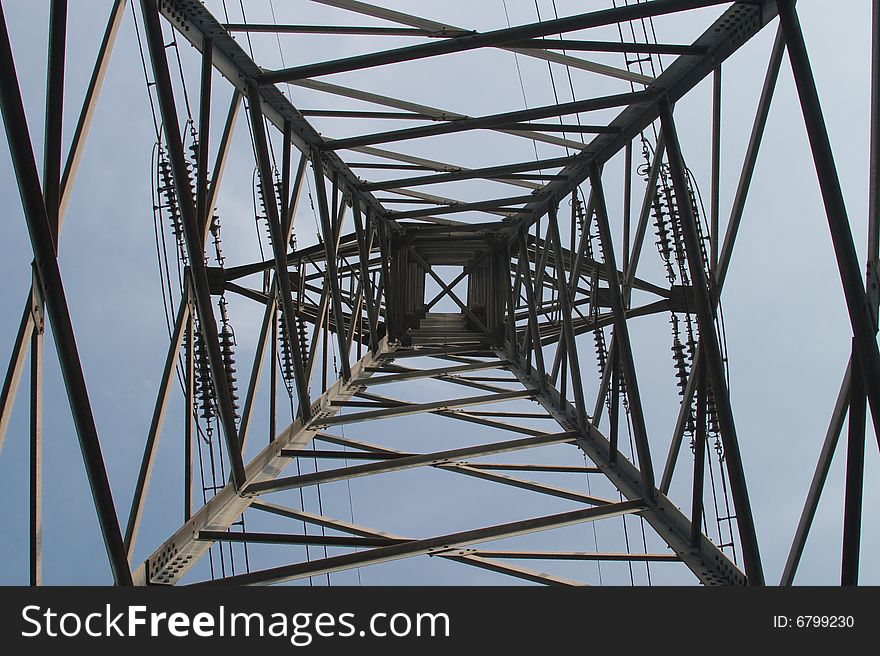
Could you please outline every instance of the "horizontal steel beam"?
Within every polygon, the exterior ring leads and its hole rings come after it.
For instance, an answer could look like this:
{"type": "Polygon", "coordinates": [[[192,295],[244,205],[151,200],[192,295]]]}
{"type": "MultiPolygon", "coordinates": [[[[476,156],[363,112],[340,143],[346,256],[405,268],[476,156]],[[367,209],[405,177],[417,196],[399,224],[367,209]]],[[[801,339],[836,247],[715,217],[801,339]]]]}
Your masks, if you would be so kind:
{"type": "Polygon", "coordinates": [[[506,175],[523,172],[563,167],[571,162],[571,157],[554,158],[514,163],[510,164],[440,173],[433,175],[414,176],[385,181],[368,183],[361,185],[361,190],[372,191],[406,187],[420,186],[472,179],[501,178],[506,175]]]}
{"type": "Polygon", "coordinates": [[[424,403],[407,403],[377,410],[325,418],[315,421],[315,425],[323,427],[333,425],[354,423],[358,422],[383,419],[398,416],[423,413],[479,405],[504,402],[534,397],[534,393],[531,389],[523,391],[514,391],[489,395],[463,398],[424,403]]]}
{"type": "Polygon", "coordinates": [[[284,69],[267,73],[261,76],[260,83],[267,85],[409,61],[481,48],[505,46],[524,40],[614,24],[714,5],[727,4],[728,0],[655,0],[645,3],[608,9],[483,33],[473,33],[440,41],[284,69]]]}
{"type": "MultiPolygon", "coordinates": [[[[253,507],[263,511],[331,529],[362,536],[405,540],[405,538],[347,522],[289,508],[275,504],[255,502],[253,507]]],[[[470,555],[459,555],[452,552],[446,554],[436,554],[437,557],[468,565],[475,566],[546,585],[580,585],[579,583],[558,577],[536,572],[520,567],[497,563],[484,559],[479,559],[470,555]]]]}
{"type": "Polygon", "coordinates": [[[223,578],[205,584],[221,584],[252,585],[280,583],[297,579],[368,565],[391,561],[422,554],[434,553],[439,555],[453,547],[460,547],[593,521],[641,512],[645,507],[643,500],[632,500],[534,518],[412,541],[407,543],[336,556],[223,578]]]}
{"type": "Polygon", "coordinates": [[[675,554],[655,553],[600,553],[586,552],[520,551],[465,550],[461,553],[481,558],[521,559],[538,560],[574,560],[612,562],[681,562],[675,554]]]}
{"type": "Polygon", "coordinates": [[[430,31],[416,28],[399,28],[364,26],[320,25],[273,24],[248,23],[227,23],[222,26],[230,32],[288,34],[314,34],[386,36],[432,36],[436,33],[430,31]]]}
{"type": "Polygon", "coordinates": [[[369,452],[326,450],[294,449],[281,449],[281,455],[288,458],[346,460],[385,460],[399,458],[407,454],[369,452]]]}
{"type": "Polygon", "coordinates": [[[406,543],[411,540],[371,537],[352,537],[317,535],[303,535],[251,532],[236,532],[200,530],[197,539],[212,542],[253,543],[291,545],[311,545],[337,547],[373,548],[406,543]]]}
{"type": "MultiPolygon", "coordinates": [[[[313,0],[313,1],[406,26],[433,31],[438,36],[462,36],[475,33],[474,31],[441,23],[403,12],[394,10],[357,0],[313,0]]],[[[587,71],[642,84],[650,84],[652,77],[631,71],[627,68],[620,68],[578,58],[547,50],[522,48],[511,46],[499,46],[504,50],[553,63],[572,69],[587,71]]]]}
{"type": "Polygon", "coordinates": [[[491,463],[463,461],[459,464],[466,465],[472,469],[508,471],[520,471],[585,474],[594,473],[601,473],[601,469],[597,467],[578,466],[568,465],[549,465],[525,463],[491,463]]]}
{"type": "Polygon", "coordinates": [[[253,483],[244,490],[248,494],[263,494],[365,476],[445,463],[466,458],[497,454],[548,445],[570,442],[574,437],[572,433],[555,433],[441,451],[425,454],[409,454],[383,462],[377,462],[317,472],[253,483]]]}
{"type": "MultiPolygon", "coordinates": [[[[491,362],[459,365],[435,369],[414,370],[382,376],[374,376],[363,381],[364,386],[371,386],[394,383],[419,379],[424,378],[431,378],[442,377],[458,373],[496,369],[504,368],[505,362],[491,362]]],[[[383,369],[372,369],[371,373],[380,373],[383,369]]]]}
{"type": "Polygon", "coordinates": [[[647,102],[657,95],[653,90],[646,90],[599,97],[473,118],[467,118],[443,123],[339,139],[326,142],[323,147],[335,151],[365,146],[461,132],[480,129],[494,129],[536,120],[600,110],[647,102]]]}
{"type": "Polygon", "coordinates": [[[631,53],[679,55],[705,55],[709,50],[705,47],[688,45],[672,44],[642,43],[597,41],[565,39],[532,39],[515,43],[516,48],[536,48],[552,50],[631,53]]]}

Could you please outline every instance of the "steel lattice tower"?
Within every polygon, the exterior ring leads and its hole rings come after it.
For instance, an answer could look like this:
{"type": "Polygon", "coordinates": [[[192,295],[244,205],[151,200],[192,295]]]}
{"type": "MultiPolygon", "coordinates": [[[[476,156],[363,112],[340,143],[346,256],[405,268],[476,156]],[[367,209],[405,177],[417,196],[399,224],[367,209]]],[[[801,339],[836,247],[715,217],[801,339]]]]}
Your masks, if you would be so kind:
{"type": "MultiPolygon", "coordinates": [[[[51,0],[45,126],[28,126],[6,22],[0,13],[0,107],[34,255],[33,275],[0,399],[0,446],[7,430],[19,382],[29,364],[31,583],[40,584],[43,321],[49,322],[112,571],[117,584],[282,583],[423,555],[543,584],[579,584],[567,575],[537,571],[522,563],[615,563],[660,581],[764,585],[764,573],[729,389],[721,298],[782,62],[789,58],[806,125],[852,329],[852,355],[781,583],[792,583],[848,413],[842,584],[858,583],[866,417],[880,418],[880,356],[877,333],[879,29],[880,3],[874,0],[868,277],[861,269],[794,0],[664,0],[597,2],[578,13],[539,16],[539,21],[478,32],[355,0],[320,0],[327,24],[259,22],[226,14],[226,3],[191,0],[114,0],[67,153],[62,155],[63,107],[81,102],[64,91],[68,2],[51,0]],[[58,264],[58,238],[117,34],[127,15],[134,22],[157,129],[152,182],[164,296],[173,304],[168,350],[129,513],[117,516],[58,264]],[[480,53],[500,51],[548,65],[556,102],[469,115],[408,100],[407,85],[387,95],[388,71],[423,64],[454,73],[480,53]],[[729,217],[720,218],[722,64],[769,25],[777,30],[729,217]],[[650,421],[633,325],[648,316],[665,317],[670,390],[679,405],[671,442],[661,441],[650,421]],[[184,507],[165,510],[169,532],[144,559],[134,553],[162,436],[180,447],[174,493],[184,507]],[[695,173],[687,166],[673,107],[706,79],[712,82],[710,166],[695,173]],[[363,524],[353,518],[352,481],[360,495],[387,494],[412,515],[412,532],[363,524]],[[371,44],[353,54],[307,51],[307,64],[265,67],[267,38],[284,55],[307,33],[371,44]],[[253,194],[254,213],[221,207],[230,158],[249,157],[253,153],[253,179],[236,181],[253,194]],[[667,43],[652,21],[661,19],[702,26],[687,43],[667,43]],[[243,259],[238,236],[256,220],[260,250],[243,259]],[[348,499],[349,519],[324,511],[322,492],[348,499]],[[453,509],[454,527],[443,526],[438,508],[445,497],[474,505],[453,509]],[[253,344],[251,364],[240,372],[241,343],[253,344]],[[510,157],[525,142],[535,157],[510,157]],[[43,163],[33,155],[38,138],[44,142],[43,163]],[[571,71],[592,82],[575,88],[571,71]],[[316,107],[291,103],[299,93],[316,107]],[[257,320],[241,320],[242,303],[257,320]],[[183,413],[166,412],[177,397],[183,413]]],[[[450,107],[468,104],[452,91],[450,107]]]]}

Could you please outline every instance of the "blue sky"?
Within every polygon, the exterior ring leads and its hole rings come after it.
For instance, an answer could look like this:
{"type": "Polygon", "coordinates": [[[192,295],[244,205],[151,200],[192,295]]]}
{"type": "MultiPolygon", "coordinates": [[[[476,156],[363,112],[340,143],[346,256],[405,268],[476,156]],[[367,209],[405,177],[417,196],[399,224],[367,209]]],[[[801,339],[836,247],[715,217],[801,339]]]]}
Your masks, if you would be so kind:
{"type": "MultiPolygon", "coordinates": [[[[827,228],[787,59],[784,64],[723,300],[733,404],[768,582],[778,581],[849,354],[850,332],[827,228]]],[[[156,263],[151,206],[151,155],[155,138],[131,13],[127,9],[61,237],[60,264],[114,496],[124,524],[167,346],[167,335],[156,263]]],[[[864,258],[867,206],[870,2],[846,2],[850,14],[828,10],[828,3],[800,0],[799,7],[859,253],[864,258]]],[[[345,487],[328,488],[322,500],[328,515],[403,534],[424,536],[530,516],[563,507],[507,492],[503,496],[491,486],[430,469],[352,481],[352,503],[345,487]]],[[[44,576],[46,583],[108,583],[110,577],[51,340],[46,340],[44,456],[44,576]]],[[[455,111],[489,114],[500,99],[521,103],[523,90],[531,106],[552,102],[546,66],[520,60],[523,89],[518,86],[513,54],[492,50],[470,69],[437,68],[431,82],[407,68],[380,71],[374,83],[382,90],[455,111]]],[[[25,375],[0,458],[0,513],[6,524],[0,536],[0,584],[21,584],[27,581],[27,379],[25,375]]],[[[729,211],[775,28],[775,22],[724,65],[725,87],[721,217],[729,211]]],[[[0,244],[0,355],[5,367],[30,279],[31,249],[5,142],[0,151],[0,181],[6,212],[0,244]]],[[[4,5],[37,158],[41,157],[48,2],[7,1],[4,5]]],[[[631,321],[637,368],[652,435],[658,435],[655,460],[661,463],[676,410],[668,394],[672,372],[666,316],[631,321]]],[[[181,398],[176,391],[169,410],[135,562],[146,556],[180,524],[181,398]]],[[[218,207],[224,226],[224,250],[231,263],[251,262],[258,256],[252,209],[253,164],[245,123],[240,119],[218,207]]],[[[843,457],[839,450],[800,571],[799,583],[834,584],[838,577],[842,506],[843,457]]],[[[110,2],[91,0],[71,5],[64,137],[69,140],[110,2]]],[[[465,436],[429,417],[351,428],[351,435],[407,450],[497,439],[491,432],[473,429],[465,436]]],[[[420,558],[362,570],[362,583],[508,583],[504,577],[435,559],[420,558]]],[[[704,82],[676,107],[685,156],[706,196],[708,173],[710,85],[704,82]]],[[[472,7],[473,3],[385,3],[453,24],[483,29],[505,25],[504,6],[494,1],[472,7]]],[[[238,341],[240,381],[246,380],[262,310],[249,301],[229,300],[238,341]]],[[[878,549],[877,514],[880,492],[877,479],[866,477],[863,554],[878,549]]],[[[591,549],[593,533],[581,526],[554,540],[541,535],[529,547],[591,549]]],[[[672,41],[700,32],[712,13],[681,24],[658,21],[658,37],[672,41]]],[[[309,41],[284,40],[286,65],[323,58],[309,41]]],[[[298,238],[305,244],[314,242],[313,215],[306,198],[298,207],[298,238]]],[[[298,22],[317,22],[338,15],[304,1],[296,3],[298,22]]],[[[214,135],[218,134],[229,96],[228,86],[216,75],[214,135]]],[[[533,2],[506,0],[512,24],[535,20],[533,2]]],[[[180,43],[191,96],[196,96],[198,65],[194,51],[180,43]]],[[[646,247],[643,276],[662,281],[657,253],[646,247]]],[[[258,551],[254,562],[262,566],[290,561],[290,553],[258,551]]],[[[591,386],[595,377],[590,337],[579,341],[591,386]]],[[[406,390],[426,400],[451,391],[426,385],[406,390]]],[[[866,461],[869,471],[879,464],[875,438],[869,428],[866,461]]],[[[878,564],[864,559],[862,582],[880,583],[878,564]]],[[[593,581],[598,573],[580,564],[558,572],[593,581]]],[[[523,139],[508,157],[532,158],[531,145],[523,139]]],[[[468,148],[493,148],[493,136],[476,136],[468,148]]],[[[333,584],[357,584],[355,572],[333,575],[333,584]]],[[[295,88],[293,103],[314,103],[315,96],[295,88]]],[[[292,530],[289,526],[264,520],[260,530],[292,530]]],[[[269,2],[255,1],[252,16],[266,15],[269,2]]],[[[265,436],[266,416],[260,415],[253,434],[265,436]]],[[[338,57],[360,45],[354,40],[339,46],[338,57]]],[[[351,73],[339,83],[356,85],[365,79],[351,73]]],[[[307,493],[306,507],[316,512],[318,499],[307,493]]],[[[620,538],[600,534],[607,550],[620,538]]],[[[268,62],[277,52],[257,45],[268,62]]],[[[606,175],[619,178],[619,160],[606,175]]],[[[299,503],[298,495],[288,494],[286,503],[299,503]]],[[[573,10],[560,1],[560,13],[573,10]]]]}

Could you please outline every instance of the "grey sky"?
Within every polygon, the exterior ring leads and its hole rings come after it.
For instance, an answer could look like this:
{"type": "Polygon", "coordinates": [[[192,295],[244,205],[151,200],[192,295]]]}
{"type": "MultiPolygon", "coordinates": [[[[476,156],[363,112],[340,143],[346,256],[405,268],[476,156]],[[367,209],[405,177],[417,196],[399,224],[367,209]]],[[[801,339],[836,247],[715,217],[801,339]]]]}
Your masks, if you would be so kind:
{"type": "MultiPolygon", "coordinates": [[[[733,404],[768,582],[778,581],[849,354],[851,334],[825,218],[787,59],[783,66],[723,301],[733,404]]],[[[127,9],[61,238],[61,268],[117,507],[125,520],[168,343],[158,279],[151,212],[151,153],[155,139],[131,13],[127,9]]],[[[831,3],[803,0],[798,5],[860,256],[864,259],[867,207],[870,3],[866,0],[831,3]]],[[[343,486],[324,493],[325,514],[393,532],[424,536],[557,511],[571,505],[544,502],[431,469],[352,481],[352,507],[343,486]]],[[[44,572],[46,583],[108,583],[110,577],[51,340],[46,357],[44,572]]],[[[524,106],[513,54],[494,50],[331,77],[327,80],[472,115],[483,115],[524,106]]],[[[776,25],[775,21],[724,65],[722,220],[728,215],[776,25]]],[[[21,584],[27,581],[27,379],[25,375],[0,460],[1,584],[21,584]]],[[[662,465],[677,410],[667,315],[631,321],[637,366],[658,468],[662,465]]],[[[31,249],[3,134],[0,180],[6,216],[0,241],[0,363],[6,364],[30,278],[31,249]]],[[[182,398],[176,390],[169,410],[135,560],[139,563],[180,524],[182,398]]],[[[8,0],[4,4],[37,157],[42,149],[47,2],[8,0]]],[[[252,204],[253,160],[243,118],[239,124],[218,207],[223,221],[224,250],[231,264],[258,258],[252,204]]],[[[839,578],[843,461],[839,450],[800,570],[799,583],[834,584],[839,578]]],[[[110,2],[91,0],[71,3],[65,136],[70,136],[110,2]]],[[[363,583],[511,583],[504,576],[422,557],[362,570],[363,583]]],[[[709,186],[710,85],[705,81],[675,108],[685,155],[706,199],[709,186]]],[[[463,438],[432,417],[402,420],[382,436],[374,426],[351,429],[353,435],[401,449],[418,449],[498,439],[477,426],[463,438]]],[[[386,2],[380,4],[463,27],[481,30],[507,26],[502,1],[386,2]]],[[[479,165],[482,151],[505,148],[505,161],[528,160],[536,155],[530,141],[479,132],[448,141],[448,153],[434,149],[429,156],[471,166],[479,165]]],[[[353,38],[287,37],[282,38],[286,66],[360,52],[373,43],[353,38]]],[[[238,340],[239,381],[246,380],[263,309],[230,296],[230,311],[238,340]]],[[[275,1],[279,22],[381,24],[304,1],[275,1]]],[[[518,58],[529,107],[554,102],[546,64],[518,58]]],[[[671,42],[693,40],[719,12],[710,9],[685,20],[657,20],[658,39],[671,42]]],[[[864,499],[863,554],[880,548],[877,524],[880,482],[868,475],[864,499]]],[[[619,241],[621,159],[609,163],[606,178],[615,233],[619,241]]],[[[576,96],[619,91],[622,83],[575,72],[576,96]]],[[[301,244],[315,243],[314,219],[306,196],[297,209],[297,235],[301,244]]],[[[213,135],[218,133],[229,97],[229,85],[215,75],[213,135]]],[[[505,0],[512,25],[536,20],[533,0],[505,0]]],[[[647,243],[638,274],[659,283],[664,280],[655,248],[647,243]]],[[[566,548],[592,549],[594,534],[585,526],[560,532],[566,548]]],[[[270,69],[282,65],[275,41],[254,39],[257,61],[270,69]]],[[[195,112],[198,68],[195,52],[181,40],[181,51],[195,112]]],[[[579,338],[585,380],[594,391],[596,374],[591,337],[579,338]]],[[[556,1],[560,15],[610,6],[610,0],[556,1]]],[[[377,128],[364,122],[355,129],[318,119],[316,127],[334,138],[377,128]]],[[[597,583],[595,566],[535,567],[597,583]]],[[[330,106],[326,97],[293,87],[290,98],[299,107],[330,106]]],[[[280,564],[291,559],[281,552],[253,551],[252,568],[280,564]]],[[[271,21],[269,0],[246,2],[251,21],[271,21]]],[[[880,569],[874,560],[862,559],[862,583],[880,583],[880,569]]],[[[879,464],[875,438],[869,428],[866,463],[869,472],[879,464]]],[[[558,548],[553,534],[535,536],[529,547],[558,548]]],[[[427,399],[452,392],[427,386],[407,391],[427,399]]],[[[265,443],[266,417],[257,417],[254,442],[265,443]]],[[[356,572],[332,575],[333,584],[357,584],[356,572]]],[[[554,68],[563,102],[571,97],[561,69],[554,68]]],[[[610,550],[620,536],[599,533],[600,548],[610,550]]],[[[673,486],[673,497],[686,509],[687,489],[673,486]]],[[[391,148],[422,155],[419,141],[391,148]]],[[[290,530],[289,525],[263,520],[264,530],[290,530]]],[[[553,4],[540,1],[542,19],[552,16],[553,4]]],[[[222,2],[210,1],[207,6],[222,20],[222,2]]],[[[307,492],[306,506],[317,513],[317,498],[307,492]]],[[[603,573],[627,580],[628,574],[610,567],[603,573]]],[[[238,2],[228,2],[232,20],[238,20],[238,2]]],[[[601,60],[621,67],[622,55],[601,60]]],[[[542,157],[557,151],[538,145],[542,157]]]]}

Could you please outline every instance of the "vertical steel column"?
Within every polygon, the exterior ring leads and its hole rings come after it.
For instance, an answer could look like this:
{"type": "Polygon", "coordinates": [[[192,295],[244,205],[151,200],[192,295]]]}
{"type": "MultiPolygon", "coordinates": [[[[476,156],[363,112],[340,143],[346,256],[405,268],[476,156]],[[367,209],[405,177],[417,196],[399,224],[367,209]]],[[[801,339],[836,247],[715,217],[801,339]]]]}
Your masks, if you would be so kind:
{"type": "MultiPolygon", "coordinates": [[[[725,234],[725,238],[712,273],[714,280],[714,294],[713,303],[717,304],[728,270],[756,164],[760,145],[762,141],[777,80],[785,48],[782,32],[778,29],[772,50],[739,180],[725,234]]],[[[681,408],[674,432],[660,486],[661,492],[668,492],[680,448],[689,407],[693,399],[698,371],[704,357],[698,345],[691,371],[682,400],[681,408]]]]}
{"type": "Polygon", "coordinates": [[[619,342],[614,341],[609,354],[611,375],[610,394],[609,423],[609,461],[613,463],[617,461],[619,450],[619,431],[620,389],[620,365],[619,342]]]}
{"type": "Polygon", "coordinates": [[[743,550],[745,570],[750,585],[763,585],[764,578],[755,528],[726,380],[726,375],[716,328],[708,278],[703,264],[696,221],[690,199],[686,170],[670,105],[665,98],[660,104],[660,118],[666,138],[668,157],[675,196],[681,221],[683,236],[693,288],[701,345],[705,352],[707,372],[715,397],[721,434],[727,460],[731,488],[743,550]]]}
{"type": "Polygon", "coordinates": [[[863,489],[864,479],[866,404],[865,392],[858,366],[853,366],[850,384],[847,453],[845,483],[843,536],[841,570],[841,586],[858,586],[859,572],[863,489]]]}
{"type": "MultiPolygon", "coordinates": [[[[880,291],[877,276],[878,249],[880,249],[880,150],[880,0],[873,0],[870,141],[869,202],[868,228],[867,291],[869,310],[876,326],[878,306],[878,295],[880,291]]],[[[855,376],[854,360],[856,356],[854,348],[842,383],[802,513],[779,585],[792,585],[819,502],[838,442],[847,410],[852,400],[852,381],[855,376]]],[[[852,559],[847,564],[842,563],[842,581],[845,570],[852,569],[852,559]]],[[[850,483],[849,449],[848,445],[847,487],[850,483]]],[[[844,529],[844,542],[853,542],[853,536],[848,538],[844,529]]],[[[876,435],[880,444],[880,434],[876,435]]],[[[863,416],[860,426],[864,424],[863,416]]],[[[845,507],[845,524],[847,511],[845,507]]],[[[857,494],[861,496],[861,489],[857,494]]]]}
{"type": "MultiPolygon", "coordinates": [[[[285,119],[283,123],[282,136],[282,164],[280,198],[280,203],[279,212],[282,230],[282,234],[287,234],[285,229],[289,215],[290,191],[290,182],[292,162],[291,146],[292,132],[292,126],[290,121],[285,119]]],[[[286,238],[284,248],[287,249],[289,245],[286,238]]]]}
{"type": "Polygon", "coordinates": [[[697,405],[695,439],[694,468],[692,485],[691,524],[691,544],[697,547],[702,533],[702,525],[705,469],[707,430],[707,388],[708,382],[705,371],[705,367],[700,367],[698,372],[697,391],[697,405]]]}
{"type": "Polygon", "coordinates": [[[341,305],[336,256],[336,232],[331,223],[331,217],[327,199],[323,171],[323,159],[319,150],[315,147],[312,151],[312,162],[316,187],[315,192],[318,198],[319,212],[322,230],[326,261],[327,275],[330,291],[330,299],[335,323],[342,379],[348,380],[351,374],[347,344],[344,327],[344,318],[341,305]]]}
{"type": "MultiPolygon", "coordinates": [[[[632,184],[633,148],[633,141],[628,141],[625,148],[625,160],[623,212],[623,229],[622,270],[625,274],[629,267],[631,228],[631,206],[632,184]]],[[[584,239],[586,236],[586,225],[585,229],[584,239]]]]}
{"type": "Polygon", "coordinates": [[[191,306],[187,317],[186,331],[185,373],[184,430],[184,521],[189,521],[192,515],[193,461],[193,444],[196,437],[194,412],[195,396],[195,359],[194,355],[195,323],[191,306]]]}
{"type": "Polygon", "coordinates": [[[52,333],[84,459],[99,520],[115,581],[119,584],[132,584],[131,576],[93,416],[63,286],[28,129],[5,19],[0,5],[0,103],[10,151],[31,240],[40,281],[53,329],[52,333]]]}
{"type": "MultiPolygon", "coordinates": [[[[523,263],[524,285],[526,292],[527,308],[529,318],[527,336],[530,334],[534,346],[535,368],[538,373],[542,388],[547,382],[547,378],[541,342],[536,308],[535,289],[531,274],[531,264],[528,251],[528,244],[525,229],[519,229],[519,241],[520,251],[519,258],[523,263]]],[[[528,356],[528,350],[525,355],[528,356]]]]}
{"type": "MultiPolygon", "coordinates": [[[[269,421],[268,438],[269,442],[273,441],[277,434],[277,376],[278,364],[277,360],[278,330],[278,326],[277,303],[272,303],[270,318],[272,324],[271,333],[271,346],[269,350],[270,376],[269,403],[269,421]]],[[[294,349],[297,345],[291,345],[294,349]]]]}
{"type": "Polygon", "coordinates": [[[876,328],[868,303],[857,254],[854,245],[849,221],[828,135],[799,20],[792,0],[777,0],[780,21],[788,48],[790,61],[799,97],[821,191],[854,337],[855,361],[860,368],[871,408],[875,431],[880,436],[880,354],[875,336],[876,328]]]}
{"type": "Polygon", "coordinates": [[[713,80],[713,98],[711,167],[710,224],[710,251],[709,255],[710,269],[714,275],[717,266],[719,249],[720,184],[721,144],[722,81],[722,69],[720,64],[714,71],[713,80]]]}
{"type": "Polygon", "coordinates": [[[57,246],[59,225],[59,211],[61,191],[62,130],[67,12],[67,0],[52,0],[50,10],[49,43],[47,66],[46,106],[44,144],[43,193],[53,239],[57,246]]]}
{"type": "Polygon", "coordinates": [[[204,336],[213,385],[217,396],[218,411],[227,447],[233,481],[239,488],[245,483],[245,474],[229,383],[224,373],[225,369],[219,343],[218,330],[214,314],[204,258],[204,252],[201,228],[198,219],[182,142],[171,80],[156,0],[141,0],[144,27],[152,62],[157,93],[181,216],[185,241],[190,261],[192,286],[201,329],[204,336]]]}
{"type": "Polygon", "coordinates": [[[299,412],[305,422],[311,415],[311,406],[307,382],[299,344],[297,317],[293,302],[286,258],[286,241],[282,233],[282,226],[272,176],[260,94],[255,85],[249,85],[248,90],[249,110],[253,129],[254,145],[270,231],[276,271],[277,291],[280,297],[284,323],[294,364],[297,391],[299,403],[299,412]]]}
{"type": "Polygon", "coordinates": [[[367,226],[367,230],[362,224],[362,216],[358,197],[354,196],[352,200],[352,208],[353,220],[358,244],[359,266],[361,281],[363,287],[369,324],[369,340],[370,350],[375,353],[379,342],[377,333],[378,319],[368,267],[370,250],[368,246],[368,235],[372,234],[371,226],[367,226]]]}
{"type": "Polygon", "coordinates": [[[626,392],[629,399],[634,438],[638,459],[638,464],[647,498],[653,502],[655,495],[654,473],[649,444],[646,424],[643,412],[625,312],[624,298],[619,280],[613,242],[599,166],[595,164],[590,168],[590,181],[595,201],[595,212],[609,287],[610,301],[614,318],[615,343],[626,387],[626,392]]]}
{"type": "Polygon", "coordinates": [[[210,122],[211,112],[210,108],[212,87],[211,78],[213,67],[213,40],[207,36],[203,41],[201,68],[199,112],[199,123],[196,180],[196,209],[199,225],[203,225],[210,229],[213,208],[208,207],[208,157],[210,141],[210,122]]]}
{"type": "MultiPolygon", "coordinates": [[[[880,295],[880,283],[878,283],[878,258],[880,258],[880,0],[873,0],[872,35],[871,105],[870,126],[869,219],[868,250],[868,269],[873,281],[868,290],[872,303],[872,315],[876,322],[878,309],[878,295],[880,295]]],[[[880,433],[876,437],[880,441],[880,433]]]]}
{"type": "MultiPolygon", "coordinates": [[[[864,462],[866,441],[865,430],[865,393],[863,380],[857,367],[852,369],[850,386],[849,423],[848,433],[841,577],[841,585],[848,586],[858,585],[859,572],[861,526],[865,468],[864,462]]],[[[880,245],[880,197],[880,114],[880,11],[880,0],[872,0],[872,55],[870,137],[867,279],[866,287],[870,312],[876,329],[877,324],[878,300],[880,293],[877,268],[880,245]]],[[[880,445],[880,432],[876,437],[880,445]]],[[[854,348],[852,358],[857,358],[854,348]]]]}
{"type": "Polygon", "coordinates": [[[30,585],[37,586],[42,584],[42,455],[43,357],[43,303],[38,293],[39,282],[34,274],[32,301],[35,328],[32,334],[30,384],[30,455],[29,498],[30,502],[29,545],[30,585]]]}
{"type": "MultiPolygon", "coordinates": [[[[571,379],[575,402],[575,407],[578,417],[579,426],[582,430],[588,425],[586,405],[572,320],[568,283],[566,276],[557,217],[557,212],[555,204],[550,207],[548,215],[548,231],[553,243],[554,267],[556,271],[559,304],[564,334],[571,379]]],[[[541,349],[540,338],[535,345],[535,349],[541,349]]]]}

